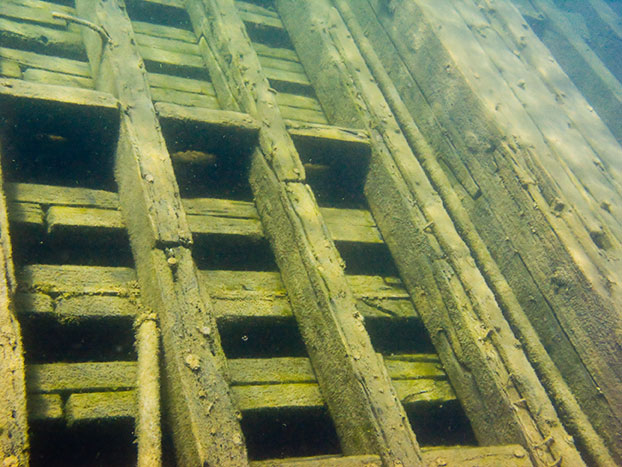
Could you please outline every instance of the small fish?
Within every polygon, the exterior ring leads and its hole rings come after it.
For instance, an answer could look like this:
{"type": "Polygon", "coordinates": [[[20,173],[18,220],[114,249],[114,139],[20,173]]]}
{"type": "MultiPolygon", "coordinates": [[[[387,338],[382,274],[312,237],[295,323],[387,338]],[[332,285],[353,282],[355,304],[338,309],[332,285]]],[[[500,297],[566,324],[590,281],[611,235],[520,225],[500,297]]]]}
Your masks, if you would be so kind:
{"type": "Polygon", "coordinates": [[[196,150],[188,150],[184,151],[179,151],[171,154],[172,161],[188,164],[193,164],[207,166],[215,166],[217,162],[218,157],[214,154],[196,150]]]}
{"type": "Polygon", "coordinates": [[[305,172],[307,176],[323,176],[327,174],[332,168],[328,165],[316,163],[304,163],[303,165],[305,172]]]}
{"type": "Polygon", "coordinates": [[[52,134],[42,133],[38,133],[35,135],[35,139],[42,142],[56,143],[67,142],[68,140],[66,137],[58,135],[52,134]]]}

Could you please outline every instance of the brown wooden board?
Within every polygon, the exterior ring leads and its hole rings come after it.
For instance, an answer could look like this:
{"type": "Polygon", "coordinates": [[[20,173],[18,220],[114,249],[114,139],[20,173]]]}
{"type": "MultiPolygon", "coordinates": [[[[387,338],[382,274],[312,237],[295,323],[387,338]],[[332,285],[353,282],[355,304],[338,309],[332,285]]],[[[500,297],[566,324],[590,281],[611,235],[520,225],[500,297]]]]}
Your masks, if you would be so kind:
{"type": "MultiPolygon", "coordinates": [[[[120,204],[128,230],[134,255],[142,302],[157,314],[162,335],[163,357],[163,383],[167,396],[164,402],[170,417],[178,462],[184,465],[212,464],[217,465],[245,465],[246,451],[241,430],[224,376],[225,361],[208,298],[198,278],[189,250],[192,240],[168,153],[149,90],[144,64],[140,56],[133,33],[137,23],[131,23],[118,1],[77,1],[77,13],[106,29],[111,38],[104,45],[99,35],[86,30],[84,36],[90,60],[95,71],[98,88],[110,90],[120,99],[123,112],[115,165],[120,204]],[[199,332],[203,325],[215,330],[208,337],[199,332]]],[[[172,29],[146,27],[147,32],[168,32],[172,29]]]]}
{"type": "Polygon", "coordinates": [[[310,74],[318,96],[330,115],[338,115],[332,110],[350,106],[339,123],[345,123],[356,109],[364,109],[356,119],[368,123],[373,151],[371,168],[366,191],[370,205],[426,326],[454,384],[477,433],[489,443],[520,442],[529,450],[533,461],[543,465],[568,455],[581,464],[581,458],[574,449],[559,445],[560,451],[544,453],[530,445],[535,436],[544,439],[554,430],[559,438],[565,440],[568,436],[558,420],[553,428],[550,422],[555,413],[549,400],[522,352],[510,343],[515,339],[484,279],[472,259],[432,186],[412,155],[406,141],[361,57],[353,52],[356,48],[339,17],[331,13],[327,2],[310,8],[287,1],[278,1],[277,5],[303,63],[323,63],[310,74]],[[518,381],[524,381],[512,388],[503,378],[499,379],[501,373],[519,375],[518,381]],[[516,399],[528,399],[525,412],[515,404],[516,399]],[[310,24],[324,21],[327,28],[310,28],[310,24]],[[488,330],[489,339],[477,335],[481,330],[488,330]],[[345,89],[344,94],[335,94],[335,87],[345,89]],[[542,417],[543,410],[549,414],[546,418],[542,417]]]}
{"type": "Polygon", "coordinates": [[[248,14],[238,15],[232,1],[200,1],[187,1],[187,7],[197,35],[204,35],[230,85],[229,91],[240,107],[261,122],[258,149],[253,153],[250,179],[264,230],[273,247],[302,334],[321,388],[334,421],[345,453],[378,453],[388,463],[401,462],[416,465],[419,458],[418,445],[412,432],[405,420],[405,414],[376,356],[356,310],[352,293],[346,281],[338,254],[330,239],[312,194],[304,182],[304,170],[276,104],[274,93],[269,84],[270,69],[264,70],[243,29],[242,19],[249,20],[248,14]]]}

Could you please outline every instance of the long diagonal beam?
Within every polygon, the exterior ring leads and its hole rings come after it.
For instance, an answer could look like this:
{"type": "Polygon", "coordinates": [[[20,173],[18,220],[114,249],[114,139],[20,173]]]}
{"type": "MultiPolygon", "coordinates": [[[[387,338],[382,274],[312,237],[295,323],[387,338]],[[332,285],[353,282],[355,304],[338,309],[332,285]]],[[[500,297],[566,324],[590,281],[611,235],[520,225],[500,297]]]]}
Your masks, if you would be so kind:
{"type": "Polygon", "coordinates": [[[355,306],[353,295],[346,281],[341,260],[331,239],[312,193],[304,178],[304,170],[296,150],[287,132],[275,99],[275,92],[270,86],[232,0],[187,0],[186,5],[196,31],[209,45],[229,87],[224,97],[233,96],[240,107],[261,122],[258,147],[252,157],[250,180],[264,229],[273,249],[321,390],[335,424],[345,455],[373,453],[382,456],[384,465],[420,465],[420,450],[383,365],[376,355],[355,306]]]}
{"type": "Polygon", "coordinates": [[[241,429],[225,377],[226,363],[208,297],[199,281],[190,250],[192,236],[186,220],[173,170],[149,91],[144,64],[137,50],[131,23],[119,0],[77,0],[77,8],[79,15],[104,29],[109,37],[105,44],[97,33],[87,29],[84,34],[87,51],[98,89],[112,92],[119,100],[122,112],[120,133],[115,158],[115,167],[121,208],[128,230],[141,291],[141,301],[156,313],[160,323],[163,348],[163,372],[166,401],[179,465],[241,466],[248,462],[241,429]]]}

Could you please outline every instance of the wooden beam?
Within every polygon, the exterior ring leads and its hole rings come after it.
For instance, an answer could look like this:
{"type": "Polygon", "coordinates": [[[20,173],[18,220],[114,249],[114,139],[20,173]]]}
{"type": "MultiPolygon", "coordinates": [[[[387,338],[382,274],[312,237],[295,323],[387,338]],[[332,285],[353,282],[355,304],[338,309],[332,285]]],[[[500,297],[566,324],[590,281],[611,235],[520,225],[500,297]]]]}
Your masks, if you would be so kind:
{"type": "MultiPolygon", "coordinates": [[[[19,323],[15,315],[14,299],[17,283],[15,278],[6,202],[4,195],[3,186],[2,168],[0,166],[0,382],[0,461],[5,465],[10,466],[29,465],[29,445],[23,353],[21,334],[19,323]]],[[[0,141],[0,157],[2,154],[2,146],[0,141]]]]}
{"type": "MultiPolygon", "coordinates": [[[[556,189],[539,177],[539,171],[519,166],[532,156],[525,146],[504,145],[503,134],[497,127],[495,112],[483,104],[465,79],[477,80],[467,72],[447,72],[444,67],[461,68],[453,61],[454,51],[444,47],[435,33],[435,27],[425,21],[425,16],[416,10],[414,2],[407,7],[417,19],[417,37],[421,44],[416,55],[397,38],[413,25],[384,11],[379,2],[371,2],[372,7],[358,8],[354,12],[368,31],[382,62],[390,74],[411,114],[438,155],[445,153],[448,146],[455,148],[482,189],[482,196],[476,200],[459,194],[463,204],[482,238],[550,355],[599,434],[609,441],[609,448],[617,443],[610,434],[621,431],[615,413],[621,413],[610,401],[617,399],[616,377],[605,376],[607,369],[619,367],[616,363],[604,363],[616,353],[606,349],[614,341],[612,329],[616,328],[618,295],[619,272],[594,244],[574,216],[574,209],[558,196],[556,189]],[[586,366],[597,336],[604,348],[601,356],[590,361],[590,366],[603,368],[604,384],[595,385],[593,372],[586,366]],[[611,386],[610,397],[603,397],[603,386],[611,386]],[[490,146],[473,145],[477,141],[490,141],[490,146]],[[453,89],[454,95],[443,94],[442,89],[453,89]],[[557,283],[562,274],[565,278],[561,287],[557,283]]],[[[461,188],[453,181],[454,189],[459,193],[461,188]]]]}
{"type": "MultiPolygon", "coordinates": [[[[313,7],[287,0],[278,0],[277,5],[303,63],[321,63],[310,75],[320,100],[330,115],[340,115],[334,110],[349,107],[342,115],[349,119],[353,115],[367,126],[371,136],[372,162],[366,188],[368,200],[400,271],[479,438],[486,444],[522,443],[535,463],[542,465],[564,458],[583,463],[577,451],[565,444],[568,437],[535,373],[521,350],[492,293],[434,189],[409,146],[387,104],[343,22],[330,8],[329,2],[314,3],[313,7]],[[545,440],[551,434],[562,443],[546,452],[535,446],[534,439],[545,440]],[[344,89],[343,94],[334,94],[335,87],[344,89]],[[523,407],[516,401],[525,401],[523,407]]],[[[339,8],[348,6],[337,2],[339,8]]]]}
{"type": "MultiPolygon", "coordinates": [[[[38,225],[50,234],[68,230],[88,230],[93,232],[120,231],[126,229],[122,214],[118,209],[116,194],[97,190],[29,184],[7,184],[7,191],[10,202],[9,219],[17,224],[38,225]],[[44,215],[42,206],[47,206],[44,215]]],[[[258,213],[253,203],[211,198],[195,198],[181,200],[188,215],[189,229],[196,235],[232,235],[259,238],[264,236],[258,213]]],[[[333,241],[372,244],[383,244],[382,238],[369,211],[354,209],[319,208],[325,218],[333,241]]]]}
{"type": "Polygon", "coordinates": [[[243,437],[224,374],[226,364],[209,301],[198,278],[189,248],[192,240],[168,153],[149,91],[144,64],[138,51],[131,22],[117,0],[104,1],[78,0],[77,6],[78,15],[104,28],[111,37],[104,45],[100,37],[89,30],[83,32],[98,89],[110,90],[119,100],[123,110],[115,163],[120,205],[128,229],[141,291],[141,301],[157,314],[161,328],[163,351],[163,379],[178,463],[185,465],[244,465],[247,461],[243,437]],[[206,336],[199,331],[207,326],[214,331],[206,336]]]}
{"type": "Polygon", "coordinates": [[[304,182],[304,169],[278,109],[274,93],[257,55],[244,31],[244,26],[232,0],[187,0],[186,5],[197,35],[202,35],[211,46],[239,107],[261,122],[259,146],[252,156],[250,179],[264,230],[273,247],[294,311],[323,395],[335,424],[344,452],[348,454],[376,453],[389,465],[399,462],[417,466],[420,457],[418,445],[386,374],[376,356],[356,310],[353,294],[346,281],[339,257],[309,187],[304,182]]]}

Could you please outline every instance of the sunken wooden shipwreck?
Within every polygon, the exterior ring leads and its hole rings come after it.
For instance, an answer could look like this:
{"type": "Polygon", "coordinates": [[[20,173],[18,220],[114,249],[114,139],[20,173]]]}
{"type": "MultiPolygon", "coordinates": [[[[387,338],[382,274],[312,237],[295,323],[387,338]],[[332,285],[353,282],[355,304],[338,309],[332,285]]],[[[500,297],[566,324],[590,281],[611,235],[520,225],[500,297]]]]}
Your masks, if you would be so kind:
{"type": "Polygon", "coordinates": [[[622,121],[621,12],[620,2],[532,0],[2,0],[0,7],[0,241],[0,458],[3,467],[49,465],[230,466],[610,466],[622,463],[622,121]]]}

